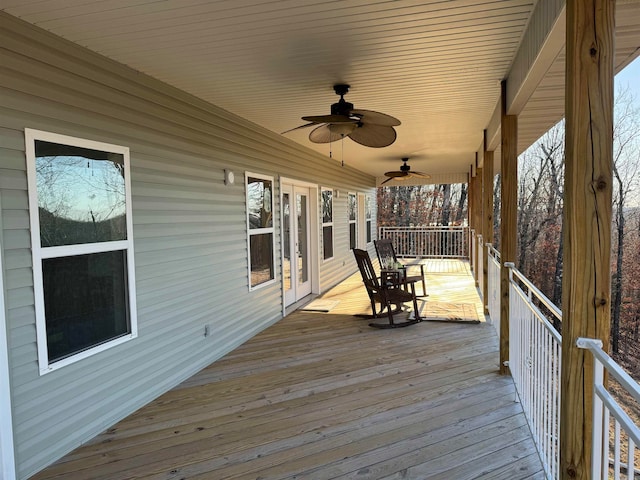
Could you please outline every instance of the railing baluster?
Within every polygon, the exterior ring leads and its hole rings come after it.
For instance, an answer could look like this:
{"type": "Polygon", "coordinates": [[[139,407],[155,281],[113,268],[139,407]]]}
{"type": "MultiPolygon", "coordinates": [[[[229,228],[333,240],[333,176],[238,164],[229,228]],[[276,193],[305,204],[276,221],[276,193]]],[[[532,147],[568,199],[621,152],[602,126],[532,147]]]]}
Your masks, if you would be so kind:
{"type": "Polygon", "coordinates": [[[635,453],[635,445],[632,439],[628,439],[628,448],[627,471],[627,477],[629,480],[633,480],[634,476],[634,472],[635,466],[634,467],[635,453]]]}

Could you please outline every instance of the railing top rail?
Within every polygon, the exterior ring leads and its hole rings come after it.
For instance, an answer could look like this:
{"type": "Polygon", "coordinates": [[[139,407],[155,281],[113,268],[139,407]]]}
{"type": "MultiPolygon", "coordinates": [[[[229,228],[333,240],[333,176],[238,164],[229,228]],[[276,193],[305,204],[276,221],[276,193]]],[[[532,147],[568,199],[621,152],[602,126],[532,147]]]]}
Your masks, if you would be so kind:
{"type": "Polygon", "coordinates": [[[636,401],[640,403],[640,385],[611,358],[602,348],[602,343],[600,340],[580,337],[575,342],[577,347],[590,350],[594,356],[608,371],[611,377],[615,378],[632,396],[636,401]]]}
{"type": "Polygon", "coordinates": [[[424,226],[408,227],[386,226],[381,226],[379,230],[388,231],[431,231],[435,230],[454,231],[458,230],[463,231],[467,229],[467,227],[461,226],[424,226]]]}
{"type": "Polygon", "coordinates": [[[510,262],[506,262],[504,266],[510,269],[513,275],[514,275],[534,294],[556,318],[562,320],[562,313],[560,309],[550,300],[529,280],[516,268],[514,263],[510,262]]]}
{"type": "Polygon", "coordinates": [[[488,248],[489,251],[491,255],[498,259],[500,259],[501,256],[499,251],[490,243],[485,243],[485,244],[488,248]]]}

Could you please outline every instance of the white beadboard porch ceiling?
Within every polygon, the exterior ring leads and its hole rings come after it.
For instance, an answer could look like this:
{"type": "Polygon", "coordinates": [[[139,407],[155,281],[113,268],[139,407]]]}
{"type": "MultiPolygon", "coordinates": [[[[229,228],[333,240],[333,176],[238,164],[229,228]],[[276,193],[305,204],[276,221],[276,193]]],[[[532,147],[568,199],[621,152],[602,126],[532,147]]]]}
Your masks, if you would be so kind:
{"type": "MultiPolygon", "coordinates": [[[[396,143],[380,150],[363,147],[349,140],[332,144],[333,158],[378,177],[388,170],[397,170],[402,156],[412,157],[412,169],[435,174],[442,180],[449,174],[468,172],[500,96],[499,82],[507,76],[537,0],[196,0],[1,0],[3,11],[172,85],[278,133],[302,124],[301,116],[329,114],[330,105],[338,100],[331,86],[336,83],[350,83],[351,89],[345,98],[359,108],[379,111],[401,119],[396,143]]],[[[558,68],[544,90],[535,92],[539,101],[549,109],[551,103],[561,111],[553,118],[534,112],[526,122],[528,143],[562,116],[563,96],[563,77],[558,87],[558,68]]],[[[626,57],[638,55],[640,24],[638,2],[619,1],[618,18],[622,8],[634,12],[625,23],[627,39],[626,57]]],[[[308,141],[309,128],[284,135],[325,155],[329,155],[329,144],[317,145],[308,141]]]]}

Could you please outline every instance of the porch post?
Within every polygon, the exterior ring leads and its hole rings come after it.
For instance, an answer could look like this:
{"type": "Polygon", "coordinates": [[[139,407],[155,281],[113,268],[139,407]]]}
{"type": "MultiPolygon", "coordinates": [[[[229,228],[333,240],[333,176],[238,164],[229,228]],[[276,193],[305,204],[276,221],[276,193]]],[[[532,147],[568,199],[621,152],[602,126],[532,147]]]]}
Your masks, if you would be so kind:
{"type": "Polygon", "coordinates": [[[469,245],[470,267],[473,275],[475,276],[474,266],[473,247],[473,243],[475,239],[472,234],[472,230],[476,229],[475,228],[474,221],[475,220],[473,212],[474,210],[474,188],[475,186],[473,172],[473,165],[470,165],[469,173],[468,190],[467,195],[468,209],[469,239],[469,245]]]}
{"type": "Polygon", "coordinates": [[[612,204],[613,90],[614,34],[614,2],[610,0],[568,0],[566,7],[566,74],[565,97],[566,130],[565,148],[566,156],[564,194],[564,235],[562,301],[563,324],[562,335],[560,474],[562,480],[589,479],[592,456],[593,359],[589,353],[575,347],[576,337],[588,337],[602,340],[606,351],[609,347],[610,309],[610,263],[612,204]]]}
{"type": "MultiPolygon", "coordinates": [[[[482,200],[483,208],[482,218],[483,228],[482,227],[484,243],[493,243],[493,191],[494,169],[494,151],[487,151],[487,133],[485,129],[483,144],[484,151],[483,174],[482,178],[483,188],[483,196],[482,200]]],[[[488,313],[488,256],[485,250],[483,257],[483,264],[482,268],[483,280],[483,300],[485,313],[488,313]]]]}
{"type": "MultiPolygon", "coordinates": [[[[506,79],[501,82],[502,95],[501,106],[502,111],[501,118],[501,209],[500,248],[502,265],[507,262],[515,262],[516,257],[517,221],[517,116],[506,114],[506,79]]],[[[500,285],[501,298],[500,307],[501,322],[500,327],[500,372],[507,375],[509,371],[505,363],[509,358],[509,270],[503,266],[501,270],[500,285]]]]}
{"type": "MultiPolygon", "coordinates": [[[[483,241],[484,242],[484,236],[482,216],[483,216],[483,204],[482,200],[483,190],[483,179],[482,175],[483,169],[478,166],[478,155],[476,152],[476,184],[474,206],[475,204],[475,217],[476,231],[478,235],[482,235],[483,241]]],[[[480,277],[483,276],[483,266],[479,264],[480,262],[480,252],[477,251],[476,260],[476,286],[480,286],[480,277]]],[[[477,238],[476,240],[476,245],[479,249],[477,238]]],[[[483,298],[483,304],[484,302],[484,297],[483,298]]]]}

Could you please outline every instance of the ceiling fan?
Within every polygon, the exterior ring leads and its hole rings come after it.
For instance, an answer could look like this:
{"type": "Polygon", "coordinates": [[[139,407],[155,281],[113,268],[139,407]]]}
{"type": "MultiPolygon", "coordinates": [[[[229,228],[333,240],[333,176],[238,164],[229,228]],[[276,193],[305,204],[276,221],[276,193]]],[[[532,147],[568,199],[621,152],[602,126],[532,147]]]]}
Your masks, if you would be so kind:
{"type": "Polygon", "coordinates": [[[347,137],[359,144],[369,147],[379,148],[391,145],[396,139],[397,134],[394,128],[402,123],[394,117],[375,111],[359,109],[354,109],[354,105],[344,100],[344,96],[351,86],[344,84],[337,84],[333,86],[336,94],[340,96],[340,100],[331,105],[331,115],[303,116],[302,119],[310,122],[282,133],[286,133],[315,125],[319,125],[309,134],[309,139],[315,143],[329,143],[347,137]]]}
{"type": "Polygon", "coordinates": [[[406,157],[402,158],[403,164],[401,165],[399,170],[386,172],[385,171],[384,175],[390,178],[388,178],[379,185],[382,185],[392,180],[399,180],[403,181],[413,177],[428,179],[432,177],[430,175],[422,172],[415,171],[411,171],[411,167],[407,163],[410,158],[406,157]]]}

